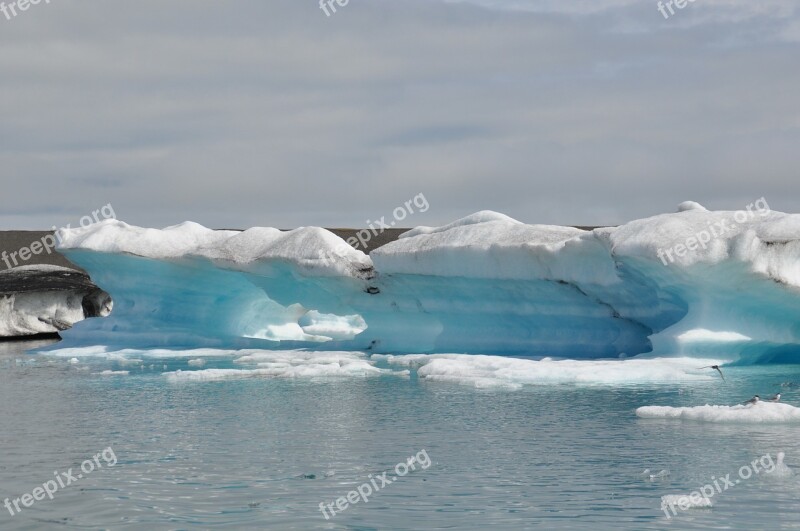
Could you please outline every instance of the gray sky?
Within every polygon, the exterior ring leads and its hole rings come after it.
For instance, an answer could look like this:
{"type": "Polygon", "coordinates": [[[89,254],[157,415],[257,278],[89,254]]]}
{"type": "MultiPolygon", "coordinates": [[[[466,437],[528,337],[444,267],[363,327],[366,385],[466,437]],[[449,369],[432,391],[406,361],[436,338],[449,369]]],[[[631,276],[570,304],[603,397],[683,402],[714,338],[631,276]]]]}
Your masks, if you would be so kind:
{"type": "Polygon", "coordinates": [[[51,0],[8,19],[0,13],[0,228],[44,228],[71,223],[110,202],[119,218],[138,225],[162,227],[189,219],[216,228],[317,225],[361,227],[423,192],[431,209],[408,218],[402,225],[441,224],[482,209],[493,209],[530,223],[609,224],[668,211],[689,198],[712,208],[739,209],[764,195],[773,209],[800,212],[800,3],[790,0],[696,0],[666,19],[651,0],[351,0],[328,18],[315,0],[51,0]]]}

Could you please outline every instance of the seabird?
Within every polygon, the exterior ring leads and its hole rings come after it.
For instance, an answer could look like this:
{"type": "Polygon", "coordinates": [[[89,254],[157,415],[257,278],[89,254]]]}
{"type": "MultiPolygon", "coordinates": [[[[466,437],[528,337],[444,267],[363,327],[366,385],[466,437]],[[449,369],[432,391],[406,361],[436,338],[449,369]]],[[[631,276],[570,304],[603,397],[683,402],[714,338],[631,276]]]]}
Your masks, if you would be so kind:
{"type": "Polygon", "coordinates": [[[779,402],[781,398],[781,394],[779,393],[768,400],[771,402],[779,402]]]}
{"type": "Polygon", "coordinates": [[[747,401],[742,404],[745,405],[753,405],[759,402],[761,400],[760,399],[759,395],[755,395],[754,397],[747,401]]]}
{"type": "Polygon", "coordinates": [[[707,366],[699,368],[700,369],[705,369],[710,368],[715,370],[719,373],[723,380],[725,380],[725,378],[719,366],[720,365],[713,365],[711,366],[707,366]]]}

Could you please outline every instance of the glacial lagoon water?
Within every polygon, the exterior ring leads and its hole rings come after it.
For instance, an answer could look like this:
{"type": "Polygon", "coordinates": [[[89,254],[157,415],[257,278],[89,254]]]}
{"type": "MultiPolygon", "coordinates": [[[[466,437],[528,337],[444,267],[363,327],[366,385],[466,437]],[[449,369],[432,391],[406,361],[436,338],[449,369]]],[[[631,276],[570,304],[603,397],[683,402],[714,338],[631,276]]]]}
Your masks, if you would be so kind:
{"type": "Polygon", "coordinates": [[[800,472],[800,424],[725,424],[637,418],[635,408],[646,405],[689,406],[738,403],[756,394],[783,393],[783,401],[800,406],[800,366],[790,365],[725,368],[726,380],[711,378],[658,384],[629,382],[610,385],[557,385],[481,386],[420,379],[412,367],[408,376],[275,378],[267,376],[206,381],[176,381],[164,373],[236,367],[229,356],[190,362],[186,356],[71,357],[24,353],[29,343],[0,344],[0,501],[17,498],[70,469],[77,475],[83,463],[105,449],[113,448],[115,466],[101,459],[87,474],[14,515],[0,506],[0,529],[592,529],[793,529],[800,526],[800,474],[778,478],[759,473],[714,496],[712,509],[688,509],[668,518],[661,509],[662,495],[686,494],[728,474],[737,479],[739,468],[762,456],[786,452],[786,464],[800,472]],[[396,465],[425,450],[431,465],[411,472],[327,520],[319,509],[387,471],[393,476],[396,465]],[[643,470],[669,470],[668,476],[651,479],[643,470]]]}

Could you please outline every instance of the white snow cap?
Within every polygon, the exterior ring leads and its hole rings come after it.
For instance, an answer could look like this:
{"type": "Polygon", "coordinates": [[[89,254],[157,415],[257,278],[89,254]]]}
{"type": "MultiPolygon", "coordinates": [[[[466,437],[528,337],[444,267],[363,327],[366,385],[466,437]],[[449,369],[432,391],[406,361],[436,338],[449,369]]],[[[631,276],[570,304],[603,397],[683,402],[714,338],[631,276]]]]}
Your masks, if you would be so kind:
{"type": "Polygon", "coordinates": [[[383,273],[395,273],[501,279],[539,279],[595,282],[601,284],[612,284],[618,280],[607,250],[588,232],[572,227],[525,224],[499,213],[488,211],[481,211],[438,228],[420,227],[406,233],[398,240],[374,250],[371,255],[377,270],[383,273]]]}
{"type": "Polygon", "coordinates": [[[637,257],[662,262],[671,267],[687,267],[701,263],[712,265],[729,260],[735,260],[748,264],[752,271],[786,284],[800,286],[800,215],[772,211],[765,199],[761,198],[738,211],[709,211],[695,203],[696,207],[686,207],[689,202],[682,204],[679,213],[658,215],[650,218],[636,220],[615,228],[596,229],[594,233],[607,244],[614,255],[620,257],[637,257]]]}
{"type": "Polygon", "coordinates": [[[372,264],[368,256],[353,248],[340,238],[327,230],[316,227],[303,227],[288,231],[258,227],[241,232],[237,231],[213,230],[192,222],[186,222],[159,230],[132,226],[117,220],[106,220],[89,226],[58,230],[59,249],[83,249],[107,253],[126,253],[153,259],[173,259],[189,256],[196,256],[242,264],[258,261],[285,261],[302,267],[320,275],[336,275],[347,276],[356,270],[370,268],[372,264]]]}
{"type": "Polygon", "coordinates": [[[701,211],[709,211],[705,207],[698,203],[693,201],[685,201],[678,206],[677,212],[681,212],[694,210],[701,211]]]}
{"type": "Polygon", "coordinates": [[[430,234],[444,232],[454,228],[496,221],[513,224],[522,225],[523,223],[503,214],[488,210],[483,210],[440,227],[434,227],[420,226],[406,232],[400,236],[401,239],[416,236],[422,234],[430,234]]]}
{"type": "Polygon", "coordinates": [[[127,253],[156,259],[171,259],[187,256],[200,256],[237,265],[261,261],[286,261],[317,275],[352,276],[373,266],[383,274],[408,274],[491,279],[549,280],[608,286],[620,283],[617,271],[618,259],[636,258],[673,268],[685,268],[698,264],[713,265],[732,260],[745,263],[752,272],[791,286],[800,286],[800,215],[773,212],[762,198],[737,211],[709,211],[697,203],[689,201],[682,203],[676,212],[633,221],[621,226],[585,231],[570,227],[526,224],[496,212],[481,211],[440,227],[418,227],[405,233],[398,240],[374,250],[369,257],[329,231],[316,227],[303,227],[286,232],[271,228],[253,228],[243,232],[217,231],[189,222],[160,230],[135,227],[116,220],[107,220],[82,228],[59,230],[60,249],[86,249],[110,253],[127,253]]]}

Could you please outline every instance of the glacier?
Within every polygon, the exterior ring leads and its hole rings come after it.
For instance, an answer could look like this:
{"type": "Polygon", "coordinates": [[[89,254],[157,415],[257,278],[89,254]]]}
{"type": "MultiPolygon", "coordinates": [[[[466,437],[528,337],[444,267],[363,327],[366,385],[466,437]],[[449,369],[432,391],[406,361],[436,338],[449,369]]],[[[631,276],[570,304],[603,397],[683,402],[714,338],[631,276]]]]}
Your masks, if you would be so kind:
{"type": "Polygon", "coordinates": [[[675,212],[590,231],[567,227],[526,224],[499,213],[485,210],[440,227],[418,227],[366,255],[324,228],[304,227],[289,231],[257,227],[242,232],[214,230],[189,222],[159,230],[132,226],[117,220],[106,220],[91,226],[58,231],[59,251],[90,274],[94,282],[114,298],[114,312],[102,319],[89,319],[64,332],[59,349],[97,345],[147,349],[190,349],[194,348],[333,351],[358,351],[374,354],[480,354],[593,360],[647,355],[720,359],[742,364],[796,362],[800,355],[800,216],[759,208],[742,211],[709,211],[696,203],[686,202],[675,212]]]}

